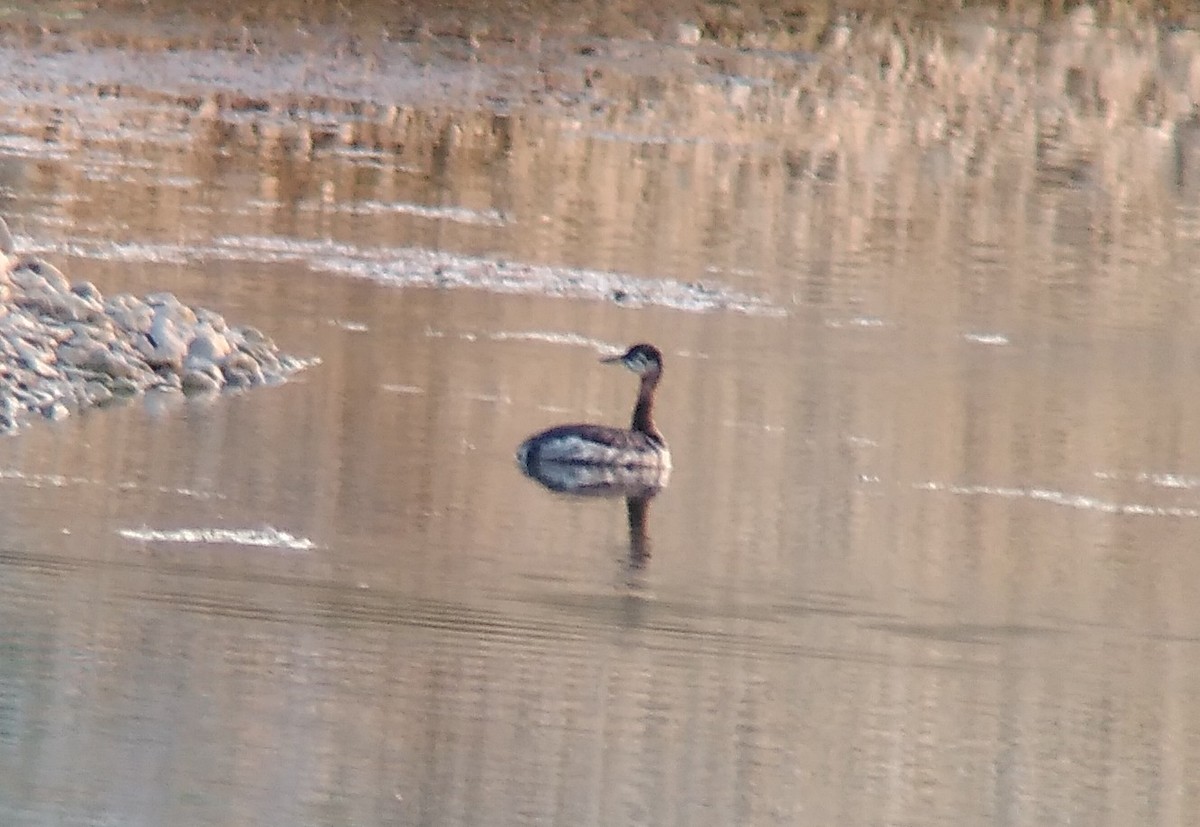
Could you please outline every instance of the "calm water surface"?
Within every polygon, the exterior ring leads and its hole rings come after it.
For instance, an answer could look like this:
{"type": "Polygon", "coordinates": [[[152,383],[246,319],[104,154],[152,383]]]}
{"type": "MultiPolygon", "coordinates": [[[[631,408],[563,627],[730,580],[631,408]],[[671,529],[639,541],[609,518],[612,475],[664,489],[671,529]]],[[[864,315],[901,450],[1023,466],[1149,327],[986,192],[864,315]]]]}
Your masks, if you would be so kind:
{"type": "MultiPolygon", "coordinates": [[[[321,360],[285,386],[205,400],[165,395],[30,428],[0,443],[0,820],[9,825],[450,824],[1188,824],[1200,809],[1200,609],[1200,428],[1197,211],[1186,133],[1131,109],[1104,146],[1062,124],[1110,117],[1065,87],[1061,99],[996,103],[1006,116],[939,128],[922,89],[893,85],[825,89],[828,122],[810,113],[794,136],[773,118],[809,62],[731,51],[658,83],[609,71],[595,96],[551,106],[406,108],[378,118],[335,110],[305,118],[252,107],[206,111],[152,92],[175,81],[99,52],[101,72],[143,72],[141,84],[106,98],[66,81],[0,97],[4,209],[21,243],[108,292],[166,290],[269,332],[286,351],[321,360]],[[667,359],[658,418],[677,460],[669,485],[648,507],[648,559],[635,560],[623,501],[553,494],[519,475],[512,450],[527,433],[566,420],[626,421],[636,380],[595,360],[638,339],[657,342],[667,359]],[[655,97],[665,83],[672,97],[625,112],[621,94],[655,97]],[[320,130],[338,136],[373,127],[383,136],[345,146],[320,130]]],[[[1102,73],[1114,57],[1075,48],[1112,39],[1083,19],[1074,30],[988,29],[998,58],[955,49],[981,29],[947,27],[935,57],[989,71],[1067,72],[1102,73]]]]}

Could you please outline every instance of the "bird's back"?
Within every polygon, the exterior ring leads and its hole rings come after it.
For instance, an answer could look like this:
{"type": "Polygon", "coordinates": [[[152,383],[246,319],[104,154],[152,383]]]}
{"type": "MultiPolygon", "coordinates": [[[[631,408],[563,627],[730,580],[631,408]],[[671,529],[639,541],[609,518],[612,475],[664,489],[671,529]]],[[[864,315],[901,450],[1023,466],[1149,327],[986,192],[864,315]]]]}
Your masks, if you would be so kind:
{"type": "Polygon", "coordinates": [[[642,432],[586,423],[557,426],[530,437],[518,447],[517,457],[520,464],[526,467],[533,462],[556,462],[595,465],[669,467],[670,463],[669,453],[666,444],[642,432]]]}

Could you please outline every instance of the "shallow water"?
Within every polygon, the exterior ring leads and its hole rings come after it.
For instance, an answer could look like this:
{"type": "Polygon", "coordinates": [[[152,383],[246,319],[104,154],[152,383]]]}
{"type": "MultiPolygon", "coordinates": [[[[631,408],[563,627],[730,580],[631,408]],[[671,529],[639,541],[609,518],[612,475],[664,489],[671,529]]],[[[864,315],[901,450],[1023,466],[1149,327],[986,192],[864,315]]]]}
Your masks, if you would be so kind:
{"type": "MultiPolygon", "coordinates": [[[[108,292],[165,290],[271,333],[284,350],[321,361],[284,386],[202,400],[163,395],[28,429],[0,443],[0,817],[5,824],[1187,824],[1200,807],[1200,613],[1190,592],[1200,573],[1200,424],[1193,278],[1200,260],[1188,132],[1171,119],[1172,43],[1158,44],[1164,110],[1127,108],[1108,66],[1141,65],[1142,48],[1081,19],[1043,30],[948,22],[922,71],[959,77],[937,94],[970,96],[973,82],[998,90],[947,126],[932,87],[880,81],[832,53],[699,52],[616,41],[592,87],[544,78],[502,105],[489,97],[504,47],[473,62],[428,57],[420,76],[487,93],[387,111],[386,90],[364,82],[363,106],[311,109],[195,102],[231,83],[289,85],[287,54],[170,54],[171,76],[156,52],[90,50],[84,68],[126,84],[103,95],[70,75],[82,60],[48,47],[0,50],[22,93],[0,95],[0,181],[17,241],[108,292]],[[520,475],[511,453],[527,433],[566,419],[626,420],[635,380],[596,357],[644,338],[667,354],[659,417],[676,459],[669,486],[649,503],[644,538],[631,536],[623,501],[553,494],[520,475]],[[1059,68],[1071,80],[1028,102],[1002,81],[1059,68]],[[824,104],[801,119],[785,106],[811,64],[824,104]],[[825,60],[856,81],[822,88],[825,60]]],[[[354,65],[341,77],[302,75],[353,94],[354,65]]],[[[849,30],[854,43],[887,43],[879,32],[849,30]]],[[[402,76],[403,43],[382,57],[402,76]]],[[[562,45],[563,67],[582,54],[562,45]]]]}

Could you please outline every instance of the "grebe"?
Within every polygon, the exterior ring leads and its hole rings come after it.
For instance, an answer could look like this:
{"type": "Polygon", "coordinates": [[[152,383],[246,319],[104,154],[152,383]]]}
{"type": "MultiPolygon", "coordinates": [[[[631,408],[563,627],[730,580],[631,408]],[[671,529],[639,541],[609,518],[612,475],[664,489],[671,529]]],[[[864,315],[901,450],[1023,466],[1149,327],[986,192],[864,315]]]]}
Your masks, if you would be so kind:
{"type": "Polygon", "coordinates": [[[527,471],[540,463],[559,463],[615,467],[670,468],[670,454],[665,440],[653,421],[654,394],[662,374],[662,354],[654,345],[637,343],[621,355],[600,359],[604,363],[619,363],[642,377],[630,428],[626,430],[597,424],[575,424],[561,425],[531,436],[520,445],[517,452],[518,463],[527,471]]]}

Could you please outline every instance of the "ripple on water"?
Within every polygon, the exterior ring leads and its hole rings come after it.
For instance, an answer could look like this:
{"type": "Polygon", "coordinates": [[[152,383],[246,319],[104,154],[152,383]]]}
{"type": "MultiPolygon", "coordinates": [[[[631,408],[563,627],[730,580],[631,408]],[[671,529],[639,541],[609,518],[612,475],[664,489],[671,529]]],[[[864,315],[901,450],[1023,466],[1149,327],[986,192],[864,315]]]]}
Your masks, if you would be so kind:
{"type": "MultiPolygon", "coordinates": [[[[79,476],[33,473],[10,468],[0,470],[0,481],[15,481],[30,489],[53,488],[61,488],[81,485],[106,487],[112,484],[108,481],[79,476]]],[[[166,494],[174,494],[198,500],[226,499],[226,495],[212,491],[206,491],[183,487],[157,486],[148,486],[133,482],[118,482],[115,487],[122,491],[145,491],[166,494]]]]}
{"type": "Polygon", "coordinates": [[[587,347],[602,353],[606,353],[623,349],[623,345],[587,337],[575,333],[531,330],[532,331],[500,331],[487,334],[492,341],[531,341],[565,345],[587,347]]]}
{"type": "Polygon", "coordinates": [[[969,332],[963,334],[963,338],[967,341],[979,344],[997,346],[1001,346],[1011,344],[1009,339],[1006,335],[999,333],[985,333],[969,332]]]}
{"type": "Polygon", "coordinates": [[[196,544],[224,544],[275,548],[289,550],[312,550],[317,545],[307,538],[298,538],[286,532],[270,527],[255,529],[188,528],[168,530],[155,530],[144,527],[139,529],[120,529],[117,533],[124,538],[144,542],[166,542],[196,544]]]}
{"type": "Polygon", "coordinates": [[[328,323],[332,326],[339,328],[348,332],[361,333],[369,331],[369,326],[365,323],[341,319],[329,319],[328,323]]]}
{"type": "Polygon", "coordinates": [[[35,253],[54,252],[101,261],[144,262],[178,265],[212,260],[247,261],[264,264],[301,263],[314,270],[374,281],[386,286],[478,289],[507,294],[528,294],[614,301],[626,306],[654,306],[699,313],[727,311],[760,316],[785,317],[785,310],[762,297],[724,287],[717,283],[686,282],[670,279],[642,278],[619,272],[528,264],[452,254],[448,252],[410,247],[397,248],[365,247],[327,241],[301,241],[263,237],[227,236],[208,244],[119,244],[106,241],[75,241],[44,249],[30,248],[35,253]]]}
{"type": "Polygon", "coordinates": [[[387,392],[392,393],[411,395],[419,395],[425,393],[424,389],[418,386],[413,385],[395,384],[382,384],[381,389],[387,392]]]}
{"type": "Polygon", "coordinates": [[[854,328],[882,328],[888,326],[888,322],[881,318],[872,316],[857,316],[844,319],[830,319],[826,320],[825,325],[829,328],[833,329],[854,328]]]}
{"type": "Polygon", "coordinates": [[[1200,488],[1200,477],[1170,472],[1138,472],[1133,474],[1114,471],[1101,471],[1094,471],[1093,476],[1097,479],[1108,481],[1132,481],[1137,483],[1148,484],[1157,488],[1179,490],[1191,490],[1200,488]]]}
{"type": "Polygon", "coordinates": [[[1136,476],[1137,481],[1149,483],[1157,487],[1172,489],[1191,489],[1200,488],[1200,478],[1186,475],[1171,473],[1155,473],[1143,472],[1136,476]]]}
{"type": "Polygon", "coordinates": [[[918,490],[937,491],[966,496],[992,496],[1009,499],[1026,499],[1079,509],[1096,511],[1101,513],[1121,515],[1174,517],[1183,518],[1200,518],[1200,508],[1176,506],[1156,506],[1139,503],[1124,503],[1104,500],[1086,495],[1049,489],[978,485],[960,485],[929,481],[915,486],[918,490]]]}
{"type": "Polygon", "coordinates": [[[334,212],[352,215],[378,215],[399,214],[439,221],[448,221],[460,224],[480,226],[502,227],[512,223],[497,210],[476,210],[463,207],[430,206],[408,202],[389,202],[361,200],[350,202],[340,202],[331,205],[323,201],[303,203],[300,208],[307,211],[334,212]]]}

